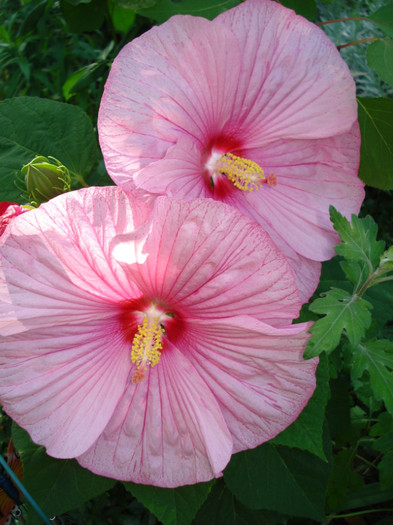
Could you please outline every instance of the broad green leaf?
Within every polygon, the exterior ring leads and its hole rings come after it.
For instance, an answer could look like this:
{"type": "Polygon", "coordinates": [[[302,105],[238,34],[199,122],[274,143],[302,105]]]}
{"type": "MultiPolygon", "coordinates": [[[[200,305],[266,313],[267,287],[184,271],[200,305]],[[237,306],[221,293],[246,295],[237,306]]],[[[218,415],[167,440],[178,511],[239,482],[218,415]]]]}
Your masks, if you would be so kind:
{"type": "Polygon", "coordinates": [[[113,3],[118,6],[123,8],[135,10],[152,7],[152,6],[156,4],[158,0],[113,0],[113,3]]]}
{"type": "Polygon", "coordinates": [[[347,492],[361,490],[363,483],[362,477],[353,468],[353,463],[355,456],[355,449],[350,448],[341,450],[336,454],[334,456],[333,468],[329,480],[327,495],[328,504],[330,508],[336,508],[343,504],[347,492]]]}
{"type": "Polygon", "coordinates": [[[279,512],[293,516],[310,518],[320,522],[324,522],[324,514],[325,494],[329,472],[329,465],[310,453],[266,443],[256,448],[239,453],[234,455],[224,472],[224,479],[233,494],[245,505],[254,509],[265,509],[279,512]]]}
{"type": "MultiPolygon", "coordinates": [[[[81,467],[76,460],[61,460],[50,457],[45,452],[45,447],[34,445],[26,431],[14,424],[12,434],[15,445],[21,456],[24,469],[24,477],[23,482],[27,489],[40,506],[45,514],[50,517],[64,513],[76,507],[111,488],[115,484],[115,480],[95,475],[91,472],[81,467]]],[[[29,508],[29,525],[38,525],[42,523],[33,510],[29,508]]]]}
{"type": "Polygon", "coordinates": [[[72,5],[66,0],[60,0],[60,6],[62,14],[70,31],[78,33],[92,31],[99,29],[102,25],[105,19],[107,6],[106,0],[91,0],[89,3],[83,2],[78,3],[78,5],[72,5]]]}
{"type": "Polygon", "coordinates": [[[345,511],[352,509],[357,509],[360,507],[370,507],[383,502],[393,500],[393,489],[381,490],[380,483],[376,482],[363,486],[361,490],[351,494],[347,494],[345,502],[337,510],[338,512],[345,511]]]}
{"type": "Polygon", "coordinates": [[[67,101],[72,95],[74,93],[88,89],[95,80],[103,74],[107,70],[107,66],[105,62],[96,62],[88,65],[82,68],[78,71],[74,73],[67,79],[62,88],[63,94],[67,101]]]}
{"type": "Polygon", "coordinates": [[[269,511],[250,509],[246,507],[235,498],[226,485],[224,481],[220,478],[216,483],[212,489],[206,501],[199,511],[192,525],[278,525],[281,523],[286,523],[286,519],[281,520],[277,514],[269,511]]]}
{"type": "Polygon", "coordinates": [[[383,81],[393,86],[393,41],[388,39],[381,39],[368,46],[367,51],[367,62],[370,68],[374,69],[383,81]]]}
{"type": "Polygon", "coordinates": [[[212,487],[214,482],[202,483],[180,487],[172,489],[137,484],[125,482],[124,485],[126,489],[130,491],[135,498],[147,508],[165,525],[187,525],[191,523],[200,507],[207,497],[212,487]]]}
{"type": "Polygon", "coordinates": [[[315,0],[281,0],[281,4],[285,6],[294,10],[298,14],[312,21],[316,20],[318,13],[316,2],[315,0]]]}
{"type": "Polygon", "coordinates": [[[359,172],[360,178],[368,185],[385,190],[393,188],[393,100],[386,98],[358,98],[358,115],[362,139],[361,146],[361,156],[359,172]]]}
{"type": "Polygon", "coordinates": [[[341,335],[344,330],[351,344],[355,347],[364,336],[366,329],[370,326],[371,320],[370,310],[372,306],[369,302],[362,298],[351,294],[344,290],[338,289],[332,289],[310,304],[310,311],[326,315],[314,323],[310,330],[312,336],[308,343],[305,354],[306,358],[314,357],[324,351],[329,353],[337,347],[340,341],[341,335]]]}
{"type": "Polygon", "coordinates": [[[125,34],[127,34],[130,29],[134,23],[136,14],[135,8],[124,7],[123,5],[117,5],[115,4],[111,10],[111,15],[112,23],[115,29],[125,34]]]}
{"type": "Polygon", "coordinates": [[[372,22],[385,32],[388,36],[393,36],[393,3],[390,3],[384,6],[383,6],[373,13],[368,16],[368,20],[372,22]]]}
{"type": "Polygon", "coordinates": [[[342,243],[335,247],[335,251],[349,261],[357,261],[367,263],[370,269],[374,269],[378,264],[385,247],[384,241],[377,241],[376,238],[378,231],[378,227],[374,220],[369,216],[362,218],[352,215],[351,223],[344,217],[332,206],[330,208],[330,217],[335,230],[339,233],[342,243]]]}
{"type": "Polygon", "coordinates": [[[351,370],[351,375],[353,379],[362,377],[363,373],[367,370],[369,374],[371,387],[377,399],[382,399],[388,411],[393,414],[393,341],[387,340],[370,340],[357,345],[353,345],[354,358],[351,370]]]}
{"type": "Polygon", "coordinates": [[[71,174],[88,176],[99,159],[99,152],[95,135],[91,122],[83,110],[75,106],[50,100],[33,97],[21,97],[0,101],[0,199],[22,203],[26,201],[17,187],[16,182],[21,179],[20,169],[36,156],[51,156],[57,159],[70,170],[71,174]]]}
{"type": "Polygon", "coordinates": [[[170,0],[158,0],[154,6],[146,9],[139,9],[138,14],[154,19],[159,23],[164,22],[172,16],[176,14],[187,14],[204,17],[209,19],[213,19],[219,14],[239,4],[242,0],[201,0],[197,2],[194,0],[178,0],[174,1],[170,0]]]}
{"type": "Polygon", "coordinates": [[[301,450],[304,450],[316,455],[326,462],[326,458],[323,446],[323,427],[325,415],[325,408],[328,400],[329,390],[329,373],[327,357],[322,355],[316,372],[317,382],[316,390],[305,408],[298,417],[295,422],[273,439],[272,443],[279,445],[284,445],[290,447],[295,447],[301,450]]]}

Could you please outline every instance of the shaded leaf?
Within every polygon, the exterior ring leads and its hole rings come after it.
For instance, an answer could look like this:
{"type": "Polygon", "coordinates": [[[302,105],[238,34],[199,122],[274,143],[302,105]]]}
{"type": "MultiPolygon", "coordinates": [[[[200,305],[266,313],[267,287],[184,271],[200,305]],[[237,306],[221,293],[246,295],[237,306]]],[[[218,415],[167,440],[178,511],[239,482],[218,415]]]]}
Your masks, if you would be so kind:
{"type": "Polygon", "coordinates": [[[305,354],[306,358],[314,357],[324,351],[329,353],[337,347],[340,341],[341,335],[344,330],[349,340],[353,346],[356,346],[364,336],[366,329],[370,326],[371,320],[370,310],[372,306],[368,301],[356,295],[353,295],[344,290],[338,289],[333,289],[328,292],[324,293],[321,298],[316,299],[310,306],[310,311],[326,315],[314,323],[310,330],[312,336],[308,343],[305,354]]]}
{"type": "Polygon", "coordinates": [[[384,455],[381,460],[378,464],[378,468],[380,480],[381,489],[384,490],[389,488],[393,486],[393,449],[384,455]]]}
{"type": "Polygon", "coordinates": [[[91,0],[87,3],[86,1],[81,1],[76,5],[71,5],[68,0],[60,0],[61,11],[64,18],[70,31],[77,33],[92,31],[99,29],[102,25],[105,19],[106,11],[106,0],[91,0]]]}
{"type": "Polygon", "coordinates": [[[312,21],[316,20],[318,13],[316,2],[315,0],[281,0],[281,4],[285,6],[294,10],[298,14],[312,21]]]}
{"type": "Polygon", "coordinates": [[[187,14],[204,17],[209,19],[213,19],[219,14],[239,4],[242,0],[200,0],[199,2],[195,2],[195,0],[178,0],[174,1],[170,0],[158,0],[154,6],[146,9],[139,9],[138,14],[155,19],[159,24],[165,21],[175,14],[187,14]]]}
{"type": "Polygon", "coordinates": [[[371,99],[363,98],[358,98],[358,103],[359,109],[358,114],[362,140],[361,145],[361,156],[359,172],[359,177],[370,186],[382,189],[393,189],[393,100],[386,98],[375,98],[371,99]]]}
{"type": "Polygon", "coordinates": [[[357,345],[353,345],[354,358],[351,370],[352,379],[361,378],[366,369],[369,374],[371,387],[376,398],[384,401],[387,410],[393,414],[393,341],[387,340],[370,340],[357,345]]]}
{"type": "Polygon", "coordinates": [[[250,509],[246,507],[235,498],[226,485],[224,481],[220,478],[216,483],[212,489],[207,500],[199,511],[192,525],[262,525],[278,525],[281,523],[286,523],[286,519],[281,520],[277,514],[270,511],[250,509]]]}
{"type": "Polygon", "coordinates": [[[126,489],[130,491],[135,498],[147,508],[165,525],[186,525],[190,524],[202,504],[206,499],[212,487],[214,482],[202,483],[180,487],[172,489],[137,484],[125,482],[124,485],[126,489]]]}
{"type": "MultiPolygon", "coordinates": [[[[116,480],[95,475],[91,472],[81,467],[76,460],[61,460],[50,457],[46,453],[44,447],[35,445],[25,431],[14,423],[12,433],[15,446],[21,456],[24,468],[24,485],[43,510],[49,516],[59,515],[76,507],[111,488],[115,484],[116,480]]],[[[29,513],[29,525],[38,525],[42,522],[32,509],[29,513]]]]}
{"type": "Polygon", "coordinates": [[[322,355],[316,372],[317,383],[316,390],[305,408],[298,417],[295,422],[273,439],[272,443],[296,448],[307,451],[326,461],[326,457],[323,447],[323,429],[325,414],[325,408],[328,400],[329,390],[329,369],[326,355],[322,355]]]}
{"type": "Polygon", "coordinates": [[[310,453],[266,443],[256,448],[239,453],[234,455],[224,472],[224,479],[233,494],[245,505],[254,509],[267,509],[298,517],[306,517],[320,521],[324,521],[325,494],[329,472],[329,465],[310,453]]]}
{"type": "Polygon", "coordinates": [[[393,41],[388,39],[381,39],[369,45],[367,49],[367,62],[370,68],[374,69],[383,81],[393,86],[393,41]]]}

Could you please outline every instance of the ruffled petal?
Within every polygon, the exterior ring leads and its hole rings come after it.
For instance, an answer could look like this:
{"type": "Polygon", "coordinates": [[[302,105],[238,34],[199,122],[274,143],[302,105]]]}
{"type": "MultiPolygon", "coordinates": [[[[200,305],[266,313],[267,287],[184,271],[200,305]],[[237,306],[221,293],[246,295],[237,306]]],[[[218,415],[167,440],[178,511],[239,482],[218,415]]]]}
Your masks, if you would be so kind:
{"type": "MultiPolygon", "coordinates": [[[[219,318],[242,314],[251,315],[263,320],[276,319],[292,319],[298,316],[300,302],[293,276],[284,257],[277,249],[269,237],[257,224],[227,205],[209,199],[198,199],[190,201],[177,201],[164,197],[158,197],[151,218],[151,229],[143,249],[147,256],[144,264],[127,264],[127,258],[122,256],[121,260],[125,267],[144,294],[179,309],[185,317],[219,318]]],[[[126,242],[120,253],[131,253],[126,242]]]]}
{"type": "Polygon", "coordinates": [[[131,366],[129,345],[124,341],[117,318],[111,320],[97,321],[70,326],[57,326],[29,331],[4,340],[0,344],[0,399],[4,409],[18,424],[27,430],[35,442],[46,447],[48,454],[60,458],[72,458],[84,452],[97,438],[106,426],[125,388],[129,370],[131,366]]]}
{"type": "Polygon", "coordinates": [[[341,134],[350,130],[357,117],[357,105],[355,95],[355,84],[348,68],[334,45],[321,29],[278,3],[268,0],[248,0],[235,8],[219,15],[212,23],[218,33],[224,25],[232,30],[241,49],[243,68],[237,80],[237,89],[231,104],[237,108],[237,118],[243,138],[249,147],[266,144],[277,139],[315,139],[341,134]]]}
{"type": "Polygon", "coordinates": [[[240,317],[229,319],[224,319],[207,323],[195,320],[189,326],[188,348],[182,349],[213,392],[218,401],[234,442],[234,452],[254,447],[272,438],[293,422],[306,405],[315,388],[315,370],[319,359],[304,361],[302,357],[309,336],[308,332],[309,322],[285,327],[275,328],[250,318],[240,317]]]}
{"type": "Polygon", "coordinates": [[[145,220],[150,210],[150,205],[115,187],[102,188],[91,188],[65,194],[56,198],[34,210],[13,219],[1,239],[0,293],[2,300],[0,306],[0,334],[5,336],[32,328],[74,323],[111,317],[113,313],[113,305],[120,301],[141,295],[135,284],[129,281],[120,265],[111,256],[113,236],[135,229],[145,220]]]}
{"type": "Polygon", "coordinates": [[[173,487],[205,481],[220,476],[232,453],[232,440],[214,395],[186,357],[176,347],[170,346],[163,355],[158,365],[148,371],[148,375],[143,382],[136,384],[129,383],[112,419],[103,433],[94,445],[85,453],[77,458],[81,465],[99,474],[137,483],[156,485],[164,487],[173,487]]]}

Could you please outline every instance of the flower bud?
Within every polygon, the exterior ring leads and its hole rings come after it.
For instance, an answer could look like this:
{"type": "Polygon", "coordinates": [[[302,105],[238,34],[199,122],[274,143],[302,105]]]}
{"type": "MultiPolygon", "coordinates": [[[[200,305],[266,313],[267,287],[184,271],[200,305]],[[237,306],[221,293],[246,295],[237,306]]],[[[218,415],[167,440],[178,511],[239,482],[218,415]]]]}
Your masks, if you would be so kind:
{"type": "Polygon", "coordinates": [[[22,167],[21,171],[25,178],[26,187],[30,198],[37,203],[41,203],[49,200],[52,198],[69,190],[71,180],[69,170],[56,159],[50,156],[47,158],[43,156],[37,156],[31,161],[22,167]]]}

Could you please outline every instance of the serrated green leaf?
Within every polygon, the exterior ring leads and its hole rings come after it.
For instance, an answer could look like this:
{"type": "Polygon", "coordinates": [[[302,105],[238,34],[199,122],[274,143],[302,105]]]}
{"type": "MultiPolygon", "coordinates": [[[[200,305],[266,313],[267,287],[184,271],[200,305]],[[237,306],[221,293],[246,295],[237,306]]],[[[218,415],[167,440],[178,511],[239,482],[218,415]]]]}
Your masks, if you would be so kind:
{"type": "Polygon", "coordinates": [[[354,357],[351,369],[351,375],[353,379],[361,378],[366,369],[369,374],[371,387],[376,398],[382,400],[385,404],[387,410],[393,414],[393,341],[387,340],[369,340],[353,346],[354,357]]]}
{"type": "Polygon", "coordinates": [[[176,0],[175,2],[171,0],[158,0],[154,6],[146,9],[139,9],[138,14],[154,19],[159,23],[163,23],[172,16],[176,14],[187,14],[204,17],[209,19],[213,19],[219,14],[239,4],[242,0],[201,0],[197,2],[194,0],[176,0]]]}
{"type": "Polygon", "coordinates": [[[368,20],[372,22],[385,32],[388,36],[393,36],[393,2],[380,8],[372,14],[368,16],[368,20]]]}
{"type": "Polygon", "coordinates": [[[367,62],[370,68],[374,69],[383,81],[393,86],[393,41],[389,39],[381,39],[368,46],[367,51],[367,62]]]}
{"type": "Polygon", "coordinates": [[[364,336],[366,329],[370,326],[371,320],[370,310],[372,306],[369,302],[362,298],[340,289],[333,289],[324,294],[321,298],[316,299],[310,306],[310,310],[315,313],[326,315],[314,323],[310,330],[312,336],[308,343],[305,354],[306,358],[314,357],[324,351],[329,353],[337,347],[340,341],[341,335],[344,330],[349,340],[353,346],[356,346],[364,336]]]}
{"type": "Polygon", "coordinates": [[[312,21],[316,20],[318,13],[317,6],[315,0],[281,0],[281,4],[285,6],[294,10],[298,14],[312,21]]]}
{"type": "Polygon", "coordinates": [[[373,270],[378,264],[385,247],[384,241],[377,241],[378,226],[370,215],[362,219],[352,214],[351,223],[332,206],[330,208],[330,217],[335,230],[339,233],[342,243],[335,247],[335,251],[349,261],[354,261],[366,263],[373,270]]]}
{"type": "Polygon", "coordinates": [[[202,504],[206,499],[214,483],[215,482],[202,483],[170,489],[124,482],[125,488],[131,492],[134,497],[147,508],[165,525],[186,525],[190,524],[202,504]]]}
{"type": "Polygon", "coordinates": [[[250,509],[246,507],[235,498],[221,478],[216,483],[212,489],[208,498],[199,511],[192,525],[262,525],[278,525],[281,523],[286,523],[286,520],[281,520],[277,514],[269,511],[250,509]]]}
{"type": "Polygon", "coordinates": [[[358,115],[361,133],[361,148],[359,176],[364,182],[373,187],[386,190],[393,189],[393,100],[386,98],[358,98],[358,115]]]}
{"type": "Polygon", "coordinates": [[[301,450],[307,451],[326,461],[326,456],[323,447],[323,429],[325,414],[325,408],[328,400],[329,390],[329,370],[327,357],[322,354],[316,373],[317,383],[316,390],[305,408],[298,417],[295,422],[273,439],[271,442],[277,445],[284,445],[290,447],[295,447],[301,450]]]}
{"type": "Polygon", "coordinates": [[[27,199],[21,197],[21,192],[14,183],[20,178],[20,169],[36,156],[51,156],[57,159],[73,173],[84,176],[89,174],[98,160],[99,152],[93,127],[87,115],[78,107],[46,99],[42,99],[35,97],[21,97],[0,101],[0,199],[22,203],[27,199]]]}
{"type": "Polygon", "coordinates": [[[306,517],[320,521],[324,521],[325,494],[329,472],[328,464],[313,455],[306,452],[266,443],[254,449],[245,451],[234,455],[224,472],[224,479],[233,494],[245,505],[254,509],[267,509],[298,517],[306,517]]]}
{"type": "MultiPolygon", "coordinates": [[[[24,469],[24,478],[23,482],[29,492],[48,516],[59,515],[76,507],[111,488],[115,484],[115,480],[95,475],[91,472],[81,467],[76,460],[61,460],[53,458],[47,455],[44,448],[33,443],[25,430],[13,424],[12,434],[15,445],[21,456],[24,469]]],[[[33,510],[29,514],[29,525],[38,525],[42,523],[33,510]]]]}

